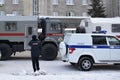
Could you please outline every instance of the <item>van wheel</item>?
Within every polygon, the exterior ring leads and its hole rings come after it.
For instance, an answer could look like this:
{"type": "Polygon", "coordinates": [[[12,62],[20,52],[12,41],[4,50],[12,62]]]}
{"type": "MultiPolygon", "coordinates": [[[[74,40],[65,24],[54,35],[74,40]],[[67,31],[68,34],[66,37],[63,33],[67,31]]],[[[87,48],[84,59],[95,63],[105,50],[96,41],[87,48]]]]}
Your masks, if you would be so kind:
{"type": "Polygon", "coordinates": [[[0,44],[1,57],[1,60],[6,60],[10,59],[11,54],[12,56],[12,51],[11,47],[7,44],[0,44]]]}
{"type": "Polygon", "coordinates": [[[43,45],[42,48],[42,59],[47,60],[53,60],[57,57],[58,51],[57,47],[53,44],[48,43],[48,44],[43,45]]]}
{"type": "Polygon", "coordinates": [[[89,71],[92,67],[93,66],[93,62],[91,58],[87,57],[82,57],[78,62],[78,69],[85,71],[89,71]]]}

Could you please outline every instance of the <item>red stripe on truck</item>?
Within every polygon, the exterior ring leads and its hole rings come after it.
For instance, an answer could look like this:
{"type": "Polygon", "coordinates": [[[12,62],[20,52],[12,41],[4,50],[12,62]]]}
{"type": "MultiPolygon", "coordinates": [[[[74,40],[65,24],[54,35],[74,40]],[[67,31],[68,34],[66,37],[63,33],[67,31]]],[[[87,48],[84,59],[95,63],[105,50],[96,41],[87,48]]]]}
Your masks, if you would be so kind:
{"type": "Polygon", "coordinates": [[[47,33],[47,36],[63,36],[65,34],[57,33],[47,33]]]}
{"type": "Polygon", "coordinates": [[[24,36],[26,34],[22,33],[0,33],[0,36],[24,36]]]}

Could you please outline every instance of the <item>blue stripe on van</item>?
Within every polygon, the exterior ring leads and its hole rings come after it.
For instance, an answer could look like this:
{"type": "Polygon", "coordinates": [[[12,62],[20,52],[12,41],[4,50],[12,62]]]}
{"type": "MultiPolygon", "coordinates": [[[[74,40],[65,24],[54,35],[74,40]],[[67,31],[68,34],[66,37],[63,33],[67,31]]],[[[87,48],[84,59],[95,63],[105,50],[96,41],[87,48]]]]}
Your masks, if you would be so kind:
{"type": "Polygon", "coordinates": [[[92,48],[92,46],[88,45],[69,45],[66,47],[71,48],[92,48]]]}
{"type": "Polygon", "coordinates": [[[100,49],[102,48],[103,49],[120,49],[120,46],[113,46],[112,48],[109,46],[101,45],[97,46],[85,45],[67,45],[68,48],[94,48],[97,49],[95,48],[100,49]]]}
{"type": "MultiPolygon", "coordinates": [[[[120,49],[120,46],[113,46],[113,49],[120,49]]],[[[111,47],[111,49],[112,49],[112,48],[111,47]]]]}
{"type": "Polygon", "coordinates": [[[97,46],[97,48],[106,48],[104,49],[109,48],[110,48],[110,46],[97,46]]]}

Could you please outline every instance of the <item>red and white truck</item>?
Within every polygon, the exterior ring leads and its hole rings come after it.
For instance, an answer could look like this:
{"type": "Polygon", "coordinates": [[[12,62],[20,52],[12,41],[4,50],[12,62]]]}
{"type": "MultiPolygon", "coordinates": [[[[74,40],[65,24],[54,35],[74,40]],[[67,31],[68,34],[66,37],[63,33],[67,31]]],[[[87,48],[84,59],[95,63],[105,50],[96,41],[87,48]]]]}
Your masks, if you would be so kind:
{"type": "Polygon", "coordinates": [[[32,34],[33,35],[37,35],[42,41],[42,53],[39,55],[41,55],[43,59],[50,60],[52,60],[56,58],[58,53],[58,44],[61,39],[62,41],[63,33],[63,28],[59,20],[45,19],[39,18],[36,16],[0,16],[0,51],[1,55],[0,59],[3,60],[9,59],[12,54],[17,52],[21,52],[26,50],[30,50],[30,46],[29,48],[28,43],[31,39],[32,34]],[[42,32],[39,36],[38,33],[38,27],[42,27],[42,32]]]}

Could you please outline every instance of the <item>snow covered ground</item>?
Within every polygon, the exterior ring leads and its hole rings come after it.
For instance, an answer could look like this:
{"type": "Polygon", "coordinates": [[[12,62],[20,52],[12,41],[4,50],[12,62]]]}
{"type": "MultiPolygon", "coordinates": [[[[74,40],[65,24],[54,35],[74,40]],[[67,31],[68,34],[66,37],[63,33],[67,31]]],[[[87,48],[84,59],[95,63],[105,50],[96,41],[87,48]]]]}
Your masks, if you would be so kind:
{"type": "Polygon", "coordinates": [[[41,71],[43,71],[47,73],[47,75],[41,75],[37,76],[31,75],[27,75],[24,73],[28,72],[26,73],[30,73],[32,72],[32,68],[31,61],[28,57],[28,59],[20,58],[16,58],[18,59],[14,59],[6,61],[0,61],[0,80],[120,80],[120,65],[113,66],[109,65],[98,66],[98,65],[93,67],[93,69],[91,71],[85,72],[79,70],[75,67],[70,65],[70,64],[66,62],[66,63],[61,61],[59,58],[57,60],[51,61],[47,61],[39,60],[41,71]],[[15,74],[17,75],[12,75],[15,74]]]}

